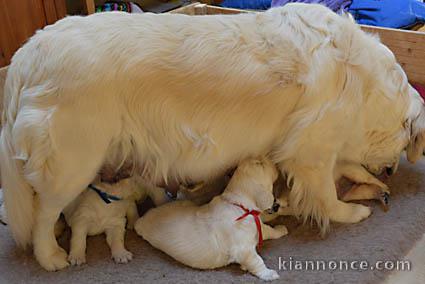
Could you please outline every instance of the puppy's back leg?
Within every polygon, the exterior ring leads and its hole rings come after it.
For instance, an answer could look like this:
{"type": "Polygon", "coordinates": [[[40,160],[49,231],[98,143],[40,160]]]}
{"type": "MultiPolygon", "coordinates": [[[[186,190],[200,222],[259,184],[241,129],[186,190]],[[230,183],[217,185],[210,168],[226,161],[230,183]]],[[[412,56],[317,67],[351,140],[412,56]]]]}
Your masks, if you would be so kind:
{"type": "Polygon", "coordinates": [[[136,202],[130,201],[129,201],[130,203],[127,208],[126,214],[127,220],[127,228],[131,230],[135,229],[134,228],[134,225],[136,222],[140,217],[138,211],[136,202]]]}
{"type": "Polygon", "coordinates": [[[266,224],[262,223],[261,226],[263,234],[263,238],[264,240],[273,239],[277,239],[288,234],[288,230],[287,230],[286,226],[282,225],[278,225],[274,227],[272,227],[266,224]]]}
{"type": "Polygon", "coordinates": [[[72,234],[70,244],[70,252],[68,258],[71,265],[80,265],[86,263],[86,247],[87,231],[86,222],[76,222],[71,226],[72,234]]]}
{"type": "Polygon", "coordinates": [[[264,263],[263,259],[259,256],[254,248],[249,250],[242,253],[239,257],[239,262],[243,270],[246,270],[263,280],[268,281],[274,280],[279,278],[279,274],[274,270],[268,269],[264,263]]]}

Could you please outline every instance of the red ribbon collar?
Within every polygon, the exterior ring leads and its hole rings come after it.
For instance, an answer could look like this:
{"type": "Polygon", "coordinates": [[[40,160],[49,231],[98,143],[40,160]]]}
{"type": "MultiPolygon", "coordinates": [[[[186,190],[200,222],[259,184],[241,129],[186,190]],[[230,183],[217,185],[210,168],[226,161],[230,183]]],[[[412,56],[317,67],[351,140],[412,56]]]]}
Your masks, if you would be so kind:
{"type": "Polygon", "coordinates": [[[231,203],[234,205],[240,208],[244,211],[244,214],[237,218],[235,221],[238,221],[243,219],[250,215],[252,215],[254,218],[258,233],[258,243],[257,247],[259,251],[260,250],[262,246],[263,242],[263,237],[262,232],[261,223],[259,215],[261,214],[261,212],[256,210],[250,210],[246,208],[242,205],[234,203],[231,203]]]}

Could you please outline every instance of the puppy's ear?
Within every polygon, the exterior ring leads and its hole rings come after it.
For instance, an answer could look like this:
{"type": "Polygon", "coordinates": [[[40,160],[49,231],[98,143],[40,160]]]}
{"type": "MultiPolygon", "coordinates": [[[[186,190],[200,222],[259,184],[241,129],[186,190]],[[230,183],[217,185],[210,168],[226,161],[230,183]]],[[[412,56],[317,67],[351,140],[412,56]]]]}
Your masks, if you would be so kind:
{"type": "Polygon", "coordinates": [[[407,154],[407,158],[409,162],[414,163],[421,158],[424,152],[425,146],[425,109],[422,108],[418,117],[413,120],[411,124],[411,135],[409,143],[406,150],[407,154]]]}
{"type": "Polygon", "coordinates": [[[258,208],[262,211],[269,209],[273,206],[274,198],[273,189],[273,185],[272,183],[269,183],[265,184],[259,184],[256,186],[254,191],[252,192],[253,196],[252,196],[257,208],[258,208]]]}

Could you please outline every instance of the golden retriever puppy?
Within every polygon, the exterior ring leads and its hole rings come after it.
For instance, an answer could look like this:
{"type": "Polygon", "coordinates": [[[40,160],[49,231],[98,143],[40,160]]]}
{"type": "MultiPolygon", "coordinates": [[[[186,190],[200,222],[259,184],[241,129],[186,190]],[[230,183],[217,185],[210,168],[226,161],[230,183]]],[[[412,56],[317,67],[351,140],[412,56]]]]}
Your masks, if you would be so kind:
{"type": "Polygon", "coordinates": [[[274,202],[273,189],[273,183],[277,177],[277,171],[274,165],[267,160],[248,159],[240,163],[223,194],[214,198],[209,204],[198,206],[189,201],[176,201],[151,210],[138,220],[135,225],[136,232],[155,247],[163,251],[184,264],[199,269],[213,269],[233,263],[239,263],[242,268],[264,280],[272,280],[280,278],[276,271],[268,269],[256,250],[256,246],[261,244],[262,240],[279,238],[288,233],[284,226],[271,227],[262,223],[259,218],[258,214],[272,207],[274,202]]]}
{"type": "Polygon", "coordinates": [[[102,183],[98,183],[89,186],[89,188],[74,200],[63,212],[67,224],[71,227],[72,233],[70,245],[70,252],[68,258],[71,265],[80,265],[86,262],[86,237],[105,233],[107,242],[111,250],[113,260],[118,263],[126,263],[132,259],[132,253],[125,249],[124,242],[126,224],[128,229],[133,229],[135,221],[139,218],[136,201],[142,201],[148,196],[154,201],[155,205],[160,205],[168,201],[165,191],[147,186],[143,186],[136,178],[128,178],[120,181],[114,184],[102,183]]]}
{"type": "Polygon", "coordinates": [[[293,184],[289,199],[295,214],[304,218],[313,217],[325,233],[331,221],[350,223],[358,222],[370,215],[370,207],[338,201],[333,174],[337,161],[346,161],[364,166],[373,172],[392,165],[406,146],[409,160],[414,161],[421,156],[425,145],[425,112],[422,100],[408,83],[406,76],[392,53],[373,36],[366,34],[347,16],[340,16],[320,5],[293,4],[263,12],[234,15],[211,15],[199,17],[173,14],[149,14],[101,13],[85,17],[68,17],[38,32],[14,56],[7,73],[0,145],[0,163],[6,208],[11,230],[17,243],[24,247],[33,243],[35,257],[44,268],[51,271],[61,269],[69,265],[66,252],[56,243],[53,227],[62,210],[81,193],[105,164],[115,169],[130,162],[133,170],[151,184],[195,184],[212,180],[222,175],[244,158],[268,154],[293,184]],[[40,206],[35,207],[35,195],[40,206]]]}

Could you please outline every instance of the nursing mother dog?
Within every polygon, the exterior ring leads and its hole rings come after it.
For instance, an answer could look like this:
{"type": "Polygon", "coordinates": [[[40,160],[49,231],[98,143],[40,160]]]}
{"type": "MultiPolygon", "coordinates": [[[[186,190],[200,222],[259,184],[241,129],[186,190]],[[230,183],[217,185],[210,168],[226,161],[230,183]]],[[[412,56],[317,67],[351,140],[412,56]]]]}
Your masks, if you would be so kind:
{"type": "Polygon", "coordinates": [[[409,160],[414,161],[422,155],[425,139],[425,116],[422,101],[408,83],[405,75],[391,52],[374,37],[365,33],[347,16],[339,16],[322,6],[295,4],[261,13],[203,16],[102,13],[86,17],[69,17],[39,31],[14,56],[6,79],[0,161],[6,208],[12,233],[18,245],[24,247],[32,244],[37,261],[48,271],[58,270],[68,266],[67,253],[56,243],[53,227],[61,211],[84,190],[103,166],[119,166],[130,161],[134,162],[135,172],[151,183],[196,183],[210,180],[222,175],[244,158],[268,154],[293,183],[290,201],[297,215],[314,217],[325,232],[331,221],[354,223],[368,217],[371,211],[363,205],[345,203],[337,199],[333,174],[335,164],[340,161],[361,165],[373,172],[395,164],[402,150],[407,147],[409,160]]]}

